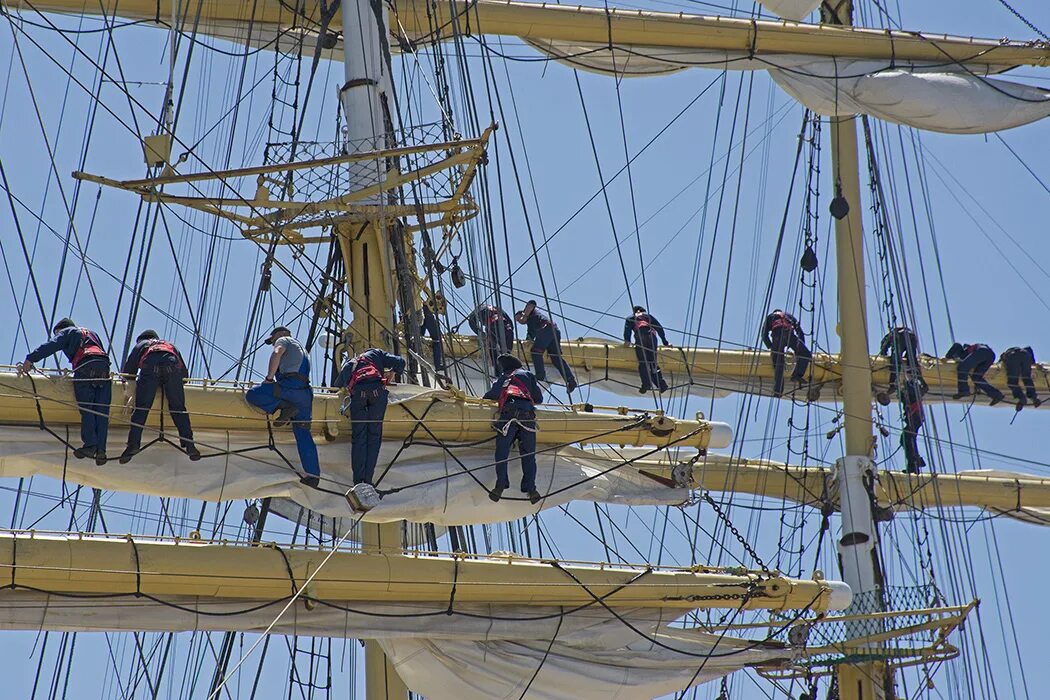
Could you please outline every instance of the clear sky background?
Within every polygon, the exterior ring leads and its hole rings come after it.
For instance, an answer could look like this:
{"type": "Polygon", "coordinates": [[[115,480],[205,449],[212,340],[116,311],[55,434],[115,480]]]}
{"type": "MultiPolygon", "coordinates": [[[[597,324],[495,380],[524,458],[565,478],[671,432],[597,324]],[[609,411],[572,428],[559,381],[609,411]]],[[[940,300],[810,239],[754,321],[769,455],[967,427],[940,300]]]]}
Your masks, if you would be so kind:
{"type": "MultiPolygon", "coordinates": [[[[616,81],[543,61],[516,42],[491,40],[491,48],[520,60],[483,62],[477,41],[464,44],[475,103],[471,108],[453,69],[453,117],[465,134],[474,135],[468,115],[500,121],[488,177],[501,277],[509,255],[523,299],[542,291],[529,240],[554,236],[540,259],[547,293],[565,303],[551,308],[567,336],[618,336],[631,300],[645,302],[668,328],[675,344],[720,338],[726,347],[753,346],[774,269],[773,303],[798,311],[797,246],[802,201],[796,189],[788,214],[784,253],[773,259],[803,110],[764,75],[695,70],[658,78],[616,81]],[[633,155],[655,138],[606,192],[573,216],[601,187],[591,137],[606,181],[633,155]],[[630,295],[615,250],[613,229],[621,243],[630,295]]],[[[143,174],[137,135],[151,132],[150,117],[112,83],[99,87],[107,111],[94,109],[95,68],[71,44],[121,77],[132,97],[156,116],[167,76],[167,32],[138,26],[115,30],[116,55],[103,50],[108,35],[96,32],[68,36],[29,26],[14,31],[4,19],[0,42],[0,156],[45,305],[86,325],[111,327],[118,307],[114,349],[119,354],[127,330],[128,300],[118,296],[130,247],[149,228],[135,221],[139,204],[131,195],[84,186],[76,197],[75,168],[123,179],[143,174]],[[92,262],[87,276],[74,254],[62,259],[71,209],[76,237],[92,262]],[[68,67],[88,91],[65,76],[68,67]]],[[[1031,344],[1040,360],[1050,359],[1047,222],[1050,124],[1043,122],[997,135],[958,137],[884,128],[883,178],[894,185],[894,225],[902,239],[923,351],[942,354],[954,339],[1005,347],[1031,344]]],[[[953,604],[981,597],[980,626],[970,625],[970,642],[982,631],[989,661],[973,658],[936,677],[932,697],[1039,697],[1050,681],[1042,644],[1048,616],[1039,582],[1046,574],[1047,531],[1034,526],[947,511],[919,518],[902,513],[883,533],[889,579],[903,586],[925,580],[926,551],[937,581],[953,604]]],[[[200,312],[211,376],[226,374],[240,351],[248,308],[258,282],[261,252],[230,226],[172,209],[158,227],[135,331],[151,326],[188,349],[190,315],[171,260],[177,255],[195,314],[200,312]],[[197,302],[208,273],[213,278],[203,307],[197,302]]],[[[186,81],[178,64],[177,90],[184,89],[177,133],[212,168],[260,163],[270,108],[272,52],[234,59],[198,45],[186,81]],[[242,101],[231,140],[234,97],[258,81],[260,87],[242,101]]],[[[935,470],[1006,469],[1046,475],[1047,412],[929,407],[926,458],[935,470]]],[[[797,462],[804,443],[812,463],[831,462],[842,453],[841,436],[827,441],[835,406],[792,407],[783,402],[732,397],[716,400],[674,396],[665,405],[676,416],[700,411],[736,426],[735,454],[797,462]]],[[[706,506],[685,509],[609,509],[622,531],[609,535],[613,548],[631,562],[753,564],[706,506]],[[703,531],[694,549],[687,519],[698,515],[703,531]]],[[[737,496],[729,515],[764,559],[795,575],[812,572],[819,514],[737,496]]],[[[0,339],[0,359],[17,361],[47,334],[31,290],[26,297],[27,268],[5,191],[0,193],[0,235],[5,267],[0,279],[0,320],[9,333],[0,339]]],[[[1033,32],[995,0],[890,5],[890,14],[903,28],[989,37],[1035,38],[1033,32]]],[[[124,697],[114,667],[127,684],[135,646],[130,636],[78,635],[68,697],[124,697]]],[[[60,653],[60,637],[8,632],[0,640],[10,697],[31,697],[38,662],[44,668],[36,697],[45,697],[60,653]]],[[[15,512],[16,479],[0,482],[0,513],[14,513],[9,524],[64,529],[84,527],[85,493],[74,511],[54,499],[62,485],[37,478],[15,512]]],[[[836,352],[827,152],[825,140],[817,246],[823,279],[817,293],[816,348],[836,352]]],[[[572,517],[593,528],[596,509],[588,502],[540,517],[560,557],[594,559],[611,557],[572,517]]],[[[335,89],[343,82],[342,66],[321,62],[304,139],[334,140],[335,89]]],[[[159,499],[107,493],[111,531],[162,532],[159,499]]],[[[434,75],[428,53],[394,60],[411,77],[415,92],[399,87],[403,110],[433,121],[433,96],[417,75],[434,75]]],[[[179,635],[163,684],[170,697],[204,697],[183,678],[188,659],[197,658],[188,635],[179,635]]],[[[869,313],[873,350],[885,326],[873,237],[869,236],[869,313]]],[[[351,695],[355,643],[332,643],[336,697],[351,695]]],[[[1028,0],[1013,3],[1037,28],[1050,32],[1050,6],[1028,0]]],[[[206,509],[206,524],[230,512],[225,537],[243,536],[237,503],[206,509]]],[[[283,642],[265,669],[266,680],[282,689],[289,668],[283,642]]],[[[194,529],[200,505],[170,503],[178,534],[194,529]]],[[[646,8],[692,12],[730,12],[701,3],[650,2],[646,8]]],[[[888,468],[901,468],[894,432],[878,449],[888,468]]],[[[738,677],[732,697],[766,697],[765,687],[738,677]]],[[[1029,83],[1050,87],[1045,68],[1015,71],[1029,83]]],[[[489,528],[493,549],[510,549],[507,526],[489,528]]],[[[826,539],[818,566],[835,573],[833,539],[826,539]]],[[[61,27],[97,30],[98,21],[63,18],[61,27]]],[[[589,389],[588,400],[616,405],[626,400],[589,389]]],[[[485,234],[477,221],[463,233],[477,243],[485,234]]],[[[210,652],[205,651],[200,684],[210,681],[210,652]]],[[[899,420],[893,407],[881,419],[895,432],[899,420]]],[[[275,293],[267,324],[285,308],[275,293]]],[[[205,374],[205,358],[194,352],[194,374],[205,374]]],[[[250,678],[242,678],[234,697],[248,697],[250,678]]],[[[274,290],[291,292],[287,278],[275,275],[274,290]]],[[[204,40],[226,51],[243,52],[243,46],[204,40]]],[[[144,635],[145,649],[165,640],[159,635],[144,635]]],[[[902,696],[921,692],[911,676],[902,696]]],[[[652,398],[630,398],[630,406],[653,405],[652,398]]],[[[472,299],[465,293],[453,301],[465,309],[472,299]]],[[[885,24],[865,13],[867,25],[885,24]]]]}

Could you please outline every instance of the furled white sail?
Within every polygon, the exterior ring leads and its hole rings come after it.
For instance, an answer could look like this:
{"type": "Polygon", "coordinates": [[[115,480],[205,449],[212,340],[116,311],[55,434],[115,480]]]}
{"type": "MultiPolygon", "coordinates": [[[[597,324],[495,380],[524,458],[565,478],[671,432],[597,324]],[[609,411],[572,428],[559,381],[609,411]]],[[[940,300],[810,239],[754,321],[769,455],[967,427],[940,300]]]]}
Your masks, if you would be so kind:
{"type": "Polygon", "coordinates": [[[750,57],[745,53],[618,45],[575,44],[564,42],[530,42],[535,48],[577,68],[626,77],[640,77],[665,74],[696,67],[736,70],[766,70],[781,88],[812,111],[829,116],[864,114],[920,129],[955,134],[979,134],[1013,128],[1050,116],[1050,91],[1030,85],[988,77],[986,68],[951,63],[930,65],[785,54],[776,56],[750,57]]]}
{"type": "MultiPolygon", "coordinates": [[[[455,605],[451,615],[446,608],[418,604],[330,603],[319,601],[311,610],[300,604],[293,605],[270,630],[279,634],[378,640],[410,688],[434,700],[465,700],[519,697],[528,684],[528,698],[566,698],[566,688],[572,688],[572,696],[583,700],[653,698],[717,678],[752,665],[776,665],[796,658],[801,651],[790,647],[667,627],[677,613],[652,609],[622,609],[613,614],[599,606],[567,611],[556,608],[513,606],[455,605]]],[[[0,593],[0,629],[90,632],[127,631],[233,631],[259,633],[267,629],[284,606],[284,601],[230,601],[181,597],[158,600],[138,597],[70,598],[32,591],[8,590],[0,593]]]]}
{"type": "MultiPolygon", "coordinates": [[[[89,460],[76,460],[57,439],[34,427],[0,427],[0,477],[27,477],[40,474],[96,488],[160,496],[218,500],[286,497],[311,510],[334,518],[353,515],[343,496],[353,483],[347,443],[318,443],[323,475],[320,491],[299,484],[299,474],[281,458],[283,453],[293,465],[298,463],[294,443],[286,432],[275,433],[275,451],[268,449],[260,433],[198,431],[196,437],[205,456],[219,448],[228,453],[191,463],[183,453],[162,442],[148,447],[125,466],[113,459],[101,468],[89,460]],[[260,449],[236,454],[232,451],[255,447],[260,449]]],[[[492,443],[474,447],[442,447],[419,443],[400,449],[400,445],[384,444],[380,457],[377,487],[386,492],[380,504],[363,517],[372,523],[406,520],[444,525],[476,524],[509,521],[577,499],[629,505],[672,505],[688,500],[688,490],[669,488],[627,469],[617,469],[623,460],[599,457],[572,447],[538,454],[537,488],[545,499],[533,506],[513,487],[498,504],[488,499],[488,490],[495,484],[492,443]]],[[[510,467],[512,487],[520,477],[520,468],[513,452],[510,467]]],[[[110,443],[121,446],[125,435],[113,429],[110,443]]]]}
{"type": "Polygon", "coordinates": [[[820,5],[821,0],[759,0],[760,4],[768,10],[785,19],[800,21],[806,17],[820,5]]]}

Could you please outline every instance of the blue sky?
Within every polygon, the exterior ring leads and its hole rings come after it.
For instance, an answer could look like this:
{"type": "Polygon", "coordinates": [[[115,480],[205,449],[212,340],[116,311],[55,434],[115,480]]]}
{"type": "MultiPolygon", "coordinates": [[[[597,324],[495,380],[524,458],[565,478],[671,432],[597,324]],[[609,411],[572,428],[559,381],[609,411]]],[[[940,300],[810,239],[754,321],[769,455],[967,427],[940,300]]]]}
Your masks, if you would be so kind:
{"type": "MultiPolygon", "coordinates": [[[[488,174],[501,275],[510,257],[516,290],[540,291],[530,242],[558,232],[541,258],[546,288],[573,305],[552,308],[567,335],[619,335],[628,305],[612,232],[619,237],[634,300],[645,298],[679,343],[685,329],[732,344],[753,344],[771,272],[777,270],[773,302],[797,310],[797,244],[801,201],[796,192],[789,211],[784,254],[773,260],[802,110],[764,76],[693,70],[668,77],[621,82],[588,74],[548,62],[492,60],[502,111],[487,101],[486,76],[477,42],[466,42],[478,121],[484,126],[492,112],[501,123],[488,174]],[[591,135],[606,179],[624,165],[624,146],[633,155],[706,89],[632,164],[606,191],[575,217],[574,212],[600,188],[591,135]],[[643,281],[634,230],[637,218],[646,268],[643,281]],[[742,177],[735,176],[746,131],[742,177]],[[519,196],[510,150],[525,194],[519,196]]],[[[944,353],[953,338],[1002,348],[1031,344],[1041,360],[1050,357],[1047,280],[1046,190],[1005,147],[1004,140],[1045,183],[1050,181],[1044,158],[1050,125],[1044,122],[989,137],[915,134],[887,126],[884,176],[899,188],[895,198],[923,350],[944,353]],[[926,198],[915,181],[925,176],[926,198]]],[[[27,27],[17,40],[6,25],[0,39],[0,155],[12,190],[27,208],[16,207],[45,304],[88,325],[111,324],[118,302],[118,283],[93,267],[89,279],[70,257],[57,298],[55,292],[64,236],[89,120],[95,119],[83,169],[116,178],[140,176],[142,170],[138,140],[119,120],[145,134],[149,118],[110,83],[101,87],[102,101],[114,111],[92,113],[92,100],[55,65],[71,66],[71,45],[52,33],[27,27]]],[[[1025,697],[1021,671],[1034,695],[1050,681],[1050,673],[1039,657],[1045,617],[1034,581],[1047,571],[1040,557],[1045,531],[1001,519],[989,524],[968,511],[962,524],[951,513],[919,519],[903,514],[884,533],[889,578],[905,586],[924,576],[915,541],[930,549],[934,575],[954,603],[979,595],[984,636],[999,697],[1025,697]]],[[[189,320],[170,252],[176,250],[195,309],[210,260],[220,272],[202,312],[204,335],[217,349],[207,359],[213,375],[224,373],[240,350],[248,306],[257,285],[261,253],[231,227],[184,213],[197,232],[167,213],[168,232],[158,225],[137,328],[154,327],[186,348],[191,336],[165,316],[189,320]]],[[[939,452],[924,446],[935,469],[1004,468],[1048,474],[1042,444],[1046,414],[975,407],[971,412],[931,406],[928,432],[943,441],[939,452]]],[[[840,439],[826,440],[834,407],[805,408],[732,397],[668,402],[677,416],[700,410],[737,427],[736,454],[797,462],[804,442],[813,461],[831,461],[842,452],[840,439]]],[[[613,510],[613,519],[624,528],[616,547],[633,561],[735,563],[744,553],[731,537],[721,550],[723,533],[709,507],[685,510],[613,510]],[[698,513],[704,530],[694,553],[683,533],[685,516],[698,513]]],[[[212,168],[224,166],[231,119],[208,131],[231,105],[243,63],[198,47],[185,87],[178,132],[212,168]]],[[[813,570],[818,516],[737,497],[729,516],[764,558],[795,574],[813,570]],[[789,551],[805,543],[801,559],[789,551]]],[[[82,246],[101,268],[119,276],[144,229],[131,194],[83,188],[72,219],[82,246]]],[[[998,3],[966,1],[894,5],[891,13],[906,28],[979,36],[1031,38],[1031,32],[998,3]]],[[[1,354],[17,361],[45,332],[31,292],[23,308],[26,266],[5,195],[0,201],[0,236],[7,268],[1,275],[0,317],[11,330],[1,354]]],[[[132,96],[155,115],[164,93],[166,31],[126,27],[115,32],[118,54],[107,58],[108,70],[122,75],[132,96]]],[[[242,107],[230,152],[231,165],[259,163],[269,112],[271,53],[261,52],[245,64],[245,83],[263,82],[242,107]]],[[[833,273],[831,268],[828,165],[825,159],[817,237],[824,279],[815,301],[827,316],[816,326],[816,346],[835,352],[833,273]]],[[[91,690],[113,688],[108,646],[99,635],[80,635],[72,677],[91,690]]],[[[342,82],[342,67],[322,63],[311,100],[314,132],[303,138],[334,139],[334,91],[342,82]]],[[[605,551],[568,516],[554,511],[541,519],[564,557],[605,558],[605,551]]],[[[158,500],[119,494],[108,496],[115,531],[156,532],[159,525],[120,509],[158,511],[158,500]]],[[[44,652],[48,670],[56,642],[42,652],[30,633],[0,636],[6,665],[30,668],[44,652]]],[[[27,526],[52,508],[60,486],[38,478],[14,523],[27,526]]],[[[869,235],[869,316],[875,346],[882,327],[874,238],[869,235]]],[[[950,698],[983,689],[959,667],[933,694],[950,698]]],[[[466,134],[470,109],[453,71],[452,112],[466,134]]],[[[1050,9],[1031,1],[1015,4],[1035,26],[1050,30],[1050,9]]],[[[355,645],[336,641],[333,653],[343,689],[355,645]]],[[[435,116],[431,92],[422,85],[417,95],[400,94],[429,120],[435,116]]],[[[76,40],[87,55],[101,58],[99,34],[80,34],[76,40]]],[[[433,74],[427,54],[401,59],[405,70],[433,74]]],[[[68,528],[68,506],[46,515],[40,527],[68,528]]],[[[516,58],[537,56],[514,42],[492,40],[493,46],[516,58]]],[[[90,87],[96,71],[81,58],[72,62],[74,75],[90,87]]],[[[591,527],[596,522],[592,504],[574,504],[568,512],[591,527]]],[[[13,512],[14,479],[2,484],[0,512],[13,512]]],[[[703,4],[665,2],[648,5],[653,9],[705,11],[703,4]]],[[[734,697],[765,697],[750,681],[737,680],[734,697]]],[[[1026,68],[1016,72],[1036,85],[1049,86],[1047,72],[1026,68]]],[[[13,674],[18,697],[28,697],[33,673],[13,674]]],[[[508,548],[507,527],[492,527],[493,549],[508,548]]],[[[829,538],[818,565],[829,573],[836,570],[829,538]]],[[[243,504],[231,504],[228,535],[234,536],[243,504]]],[[[177,504],[178,515],[195,523],[199,506],[177,504]]],[[[278,684],[287,669],[275,660],[266,670],[278,684]]],[[[476,222],[462,234],[476,244],[485,233],[476,222]]],[[[615,405],[625,401],[596,390],[589,399],[615,405]]],[[[128,311],[124,299],[116,335],[122,340],[128,311]]],[[[880,444],[880,457],[892,451],[896,435],[880,444]]],[[[277,275],[274,289],[291,290],[287,278],[277,275]]],[[[890,410],[883,420],[895,429],[898,417],[890,410]]],[[[176,643],[189,656],[185,634],[176,643]]],[[[209,505],[206,522],[220,511],[209,505]]]]}

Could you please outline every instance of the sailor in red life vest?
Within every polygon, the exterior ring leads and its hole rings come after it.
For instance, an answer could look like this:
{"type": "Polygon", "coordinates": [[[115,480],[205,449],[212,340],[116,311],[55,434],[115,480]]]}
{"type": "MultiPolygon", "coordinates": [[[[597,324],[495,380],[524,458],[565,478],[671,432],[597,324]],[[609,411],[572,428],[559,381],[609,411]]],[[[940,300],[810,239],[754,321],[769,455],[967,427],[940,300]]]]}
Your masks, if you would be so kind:
{"type": "Polygon", "coordinates": [[[179,434],[182,447],[191,460],[199,460],[201,456],[194,443],[189,416],[186,409],[183,382],[188,375],[187,367],[177,348],[170,341],[162,340],[154,330],[145,330],[136,338],[136,344],[125,361],[121,371],[123,375],[137,376],[135,383],[135,408],[131,417],[127,445],[119,460],[121,464],[127,464],[141,449],[141,439],[144,425],[154,401],[159,387],[163,387],[168,410],[179,434]]]}
{"type": "Polygon", "coordinates": [[[957,372],[958,390],[952,399],[960,399],[970,395],[968,377],[973,380],[974,388],[991,398],[990,405],[995,405],[1003,400],[1004,396],[1001,392],[985,380],[984,375],[995,361],[995,353],[989,346],[982,344],[973,344],[965,345],[955,342],[946,354],[945,359],[958,361],[957,372]]]}
{"type": "Polygon", "coordinates": [[[636,305],[633,309],[633,314],[626,319],[624,330],[624,344],[630,346],[633,333],[641,383],[639,393],[647,393],[655,385],[661,393],[668,391],[668,386],[664,380],[657,361],[657,335],[664,346],[670,346],[661,323],[646,311],[644,307],[636,305]]]}
{"type": "Polygon", "coordinates": [[[471,330],[481,338],[491,360],[491,371],[498,374],[497,360],[500,354],[512,352],[514,339],[512,322],[509,316],[499,307],[482,303],[466,319],[471,330]]]}
{"type": "Polygon", "coordinates": [[[795,382],[802,382],[812,354],[804,343],[804,334],[798,321],[794,316],[780,309],[775,309],[766,318],[762,335],[764,345],[772,351],[771,357],[775,373],[773,395],[777,397],[783,396],[785,354],[785,350],[790,349],[795,356],[795,364],[791,379],[795,382]]]}
{"type": "Polygon", "coordinates": [[[74,450],[76,458],[94,458],[97,465],[105,465],[110,405],[112,397],[112,385],[110,377],[110,361],[97,334],[85,328],[78,328],[70,318],[64,318],[53,327],[54,337],[28,354],[18,368],[18,374],[28,373],[33,367],[33,363],[63,351],[72,364],[74,394],[81,416],[81,435],[83,446],[74,450]]]}
{"type": "Polygon", "coordinates": [[[921,468],[927,465],[918,451],[917,434],[924,422],[924,417],[921,402],[921,398],[925,390],[925,384],[919,376],[906,373],[903,385],[899,390],[904,420],[901,442],[906,461],[905,471],[912,473],[918,473],[921,468]]]}
{"type": "Polygon", "coordinates": [[[542,499],[536,488],[536,420],[535,405],[543,400],[542,391],[534,375],[523,368],[521,363],[514,355],[505,354],[498,357],[497,361],[501,374],[483,398],[498,401],[500,413],[494,425],[497,430],[495,453],[497,483],[488,495],[492,501],[498,502],[504,490],[510,486],[507,464],[511,446],[517,441],[522,470],[521,491],[526,494],[533,505],[542,499]]]}
{"type": "Polygon", "coordinates": [[[555,323],[536,309],[536,300],[529,300],[523,309],[515,314],[516,321],[527,326],[527,339],[532,341],[530,352],[536,379],[546,381],[545,367],[543,356],[545,351],[552,363],[564,379],[567,392],[571,394],[578,386],[571,368],[563,358],[560,343],[561,338],[560,331],[555,323]]]}
{"type": "Polygon", "coordinates": [[[406,362],[403,358],[372,347],[343,364],[333,386],[347,388],[349,399],[349,413],[352,439],[351,458],[354,484],[365,483],[373,485],[373,479],[382,444],[383,422],[388,401],[388,393],[386,386],[393,378],[393,374],[404,372],[406,362]]]}

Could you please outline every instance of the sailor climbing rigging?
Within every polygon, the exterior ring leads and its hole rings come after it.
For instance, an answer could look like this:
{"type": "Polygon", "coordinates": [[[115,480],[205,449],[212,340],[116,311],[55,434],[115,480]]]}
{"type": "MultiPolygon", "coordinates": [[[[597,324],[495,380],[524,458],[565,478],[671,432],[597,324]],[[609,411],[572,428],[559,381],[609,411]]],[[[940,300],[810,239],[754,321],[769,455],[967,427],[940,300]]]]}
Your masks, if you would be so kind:
{"type": "Polygon", "coordinates": [[[493,424],[497,431],[495,454],[497,480],[495,486],[489,493],[489,498],[495,502],[499,501],[504,490],[509,488],[508,459],[511,447],[516,441],[522,470],[521,491],[526,494],[533,505],[542,499],[536,488],[536,433],[537,429],[535,405],[543,401],[543,394],[535,376],[523,368],[521,363],[514,355],[505,354],[496,358],[500,375],[483,398],[497,401],[499,406],[499,416],[493,424]]]}
{"type": "Polygon", "coordinates": [[[348,360],[341,369],[335,381],[335,386],[348,389],[348,414],[351,421],[351,460],[354,485],[364,483],[372,485],[382,443],[383,425],[389,392],[386,388],[395,373],[404,372],[406,362],[402,357],[388,353],[380,349],[372,348],[348,360]]]}
{"type": "Polygon", "coordinates": [[[497,360],[500,354],[512,352],[513,346],[513,327],[510,317],[499,307],[487,304],[480,304],[466,319],[471,330],[478,335],[490,355],[492,372],[499,374],[497,360]]]}
{"type": "Polygon", "coordinates": [[[19,375],[27,373],[33,368],[33,364],[62,351],[70,361],[73,371],[73,387],[74,395],[81,417],[81,429],[82,447],[74,449],[74,455],[79,459],[94,458],[97,465],[104,465],[107,459],[106,450],[112,389],[109,358],[98,335],[93,331],[79,327],[69,318],[63,318],[53,328],[53,337],[29,353],[18,367],[19,375]]]}
{"type": "Polygon", "coordinates": [[[319,485],[320,470],[318,452],[310,431],[312,415],[313,392],[310,383],[310,362],[304,347],[292,337],[289,329],[278,325],[264,342],[273,346],[264,383],[251,388],[245,393],[247,402],[269,414],[279,413],[273,424],[279,427],[291,423],[302,467],[306,474],[299,480],[306,485],[314,488],[319,485]]]}
{"type": "Polygon", "coordinates": [[[919,347],[917,335],[910,329],[904,326],[897,326],[890,330],[881,341],[879,355],[889,357],[889,388],[891,392],[895,391],[897,383],[897,376],[903,371],[913,374],[921,375],[921,368],[919,362],[919,347]]]}
{"type": "Polygon", "coordinates": [[[182,447],[191,460],[199,460],[201,456],[194,443],[189,415],[186,409],[183,382],[188,375],[186,365],[177,348],[169,341],[160,339],[154,330],[145,330],[137,337],[136,344],[126,359],[121,370],[122,375],[137,376],[134,391],[135,406],[131,419],[126,448],[119,458],[120,464],[126,464],[140,451],[143,428],[159,388],[163,387],[168,410],[179,434],[182,447]]]}
{"type": "Polygon", "coordinates": [[[995,352],[986,344],[961,344],[956,341],[945,355],[945,359],[958,361],[957,372],[958,389],[953,399],[960,399],[970,395],[968,379],[972,379],[975,389],[991,398],[990,405],[995,405],[1003,400],[1004,396],[1001,392],[985,380],[984,375],[995,361],[995,352]]]}
{"type": "Polygon", "coordinates": [[[648,313],[644,307],[636,305],[633,309],[633,314],[626,318],[624,330],[624,344],[629,346],[633,334],[635,346],[635,353],[638,361],[640,382],[640,393],[647,393],[655,385],[662,394],[669,388],[662,376],[657,357],[657,339],[661,340],[664,346],[670,346],[661,323],[654,317],[648,313]]]}
{"type": "Polygon", "coordinates": [[[516,312],[515,317],[518,322],[527,326],[527,339],[532,340],[531,357],[536,380],[547,381],[543,356],[545,351],[552,363],[564,379],[567,392],[572,393],[578,386],[571,368],[563,358],[560,344],[561,336],[557,325],[545,315],[536,310],[536,300],[529,300],[523,310],[516,312]]]}
{"type": "Polygon", "coordinates": [[[431,340],[434,369],[439,373],[445,371],[444,358],[443,337],[440,325],[439,319],[445,312],[445,300],[441,294],[437,293],[434,299],[423,302],[419,317],[419,324],[422,332],[428,335],[431,340]]]}
{"type": "Polygon", "coordinates": [[[765,346],[771,350],[771,358],[774,369],[774,383],[773,396],[778,397],[783,396],[784,378],[785,350],[790,349],[795,356],[795,365],[791,377],[793,382],[802,382],[812,354],[805,343],[804,333],[797,319],[790,314],[780,309],[774,309],[765,319],[762,337],[765,346]]]}
{"type": "Polygon", "coordinates": [[[924,422],[924,415],[921,401],[926,387],[921,378],[917,376],[907,375],[898,393],[900,398],[903,417],[903,428],[901,438],[901,443],[906,461],[905,472],[916,473],[927,464],[919,453],[917,444],[918,432],[924,422]]]}
{"type": "Polygon", "coordinates": [[[1007,384],[1016,402],[1016,410],[1020,412],[1027,403],[1026,398],[1031,400],[1034,407],[1038,408],[1042,403],[1037,394],[1032,377],[1032,369],[1036,361],[1033,350],[1029,345],[1025,347],[1012,347],[1001,353],[1000,359],[1007,376],[1007,384]],[[1024,393],[1020,387],[1022,380],[1025,386],[1024,393]]]}

